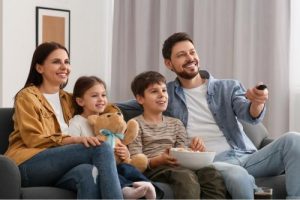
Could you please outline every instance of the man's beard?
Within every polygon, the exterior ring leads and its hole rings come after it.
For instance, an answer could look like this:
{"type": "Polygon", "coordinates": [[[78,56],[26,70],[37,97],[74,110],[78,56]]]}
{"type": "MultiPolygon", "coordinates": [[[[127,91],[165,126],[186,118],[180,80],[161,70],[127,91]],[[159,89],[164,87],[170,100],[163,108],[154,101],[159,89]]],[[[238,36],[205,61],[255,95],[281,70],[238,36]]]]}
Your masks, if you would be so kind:
{"type": "Polygon", "coordinates": [[[178,76],[184,79],[190,80],[191,79],[192,79],[198,75],[199,71],[197,71],[189,73],[183,70],[183,71],[180,72],[176,71],[173,67],[173,70],[177,75],[178,76]]]}

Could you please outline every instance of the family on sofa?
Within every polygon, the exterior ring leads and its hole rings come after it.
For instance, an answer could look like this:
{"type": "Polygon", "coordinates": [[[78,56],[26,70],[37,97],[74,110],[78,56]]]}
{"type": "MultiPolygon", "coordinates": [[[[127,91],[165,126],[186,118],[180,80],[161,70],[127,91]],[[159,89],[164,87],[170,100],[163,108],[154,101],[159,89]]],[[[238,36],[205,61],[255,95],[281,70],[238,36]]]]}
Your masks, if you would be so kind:
{"type": "Polygon", "coordinates": [[[232,198],[245,199],[253,199],[254,191],[257,187],[254,178],[278,175],[285,173],[287,194],[290,198],[300,198],[300,183],[297,171],[300,167],[300,162],[297,158],[300,153],[300,133],[287,133],[262,149],[258,150],[244,132],[239,120],[253,124],[261,122],[266,111],[265,104],[268,98],[268,88],[253,87],[247,90],[238,81],[215,79],[207,72],[200,69],[199,59],[191,38],[185,33],[175,33],[165,40],[162,51],[166,67],[177,74],[176,81],[167,83],[162,75],[157,72],[145,72],[137,76],[131,85],[136,100],[116,104],[121,109],[133,109],[140,128],[138,136],[128,147],[119,143],[114,149],[91,132],[87,119],[90,115],[103,113],[107,105],[105,84],[99,79],[93,80],[91,84],[83,84],[82,93],[78,96],[72,95],[62,90],[66,84],[71,70],[68,51],[59,44],[52,42],[39,45],[33,55],[30,71],[25,85],[15,96],[14,130],[10,136],[8,149],[5,154],[17,164],[21,174],[22,186],[55,186],[77,192],[77,198],[137,199],[142,198],[150,199],[164,198],[164,191],[155,181],[169,183],[174,192],[174,198],[226,198],[227,191],[232,198]],[[193,150],[202,151],[215,151],[217,155],[212,166],[195,171],[182,168],[168,153],[169,147],[188,146],[193,150]],[[114,153],[124,160],[136,154],[143,154],[147,156],[147,170],[143,173],[128,164],[115,164],[114,153]],[[73,125],[84,132],[79,133],[69,132],[69,122],[74,116],[77,105],[77,122],[73,125]],[[213,174],[205,182],[201,178],[207,173],[213,174]]]}

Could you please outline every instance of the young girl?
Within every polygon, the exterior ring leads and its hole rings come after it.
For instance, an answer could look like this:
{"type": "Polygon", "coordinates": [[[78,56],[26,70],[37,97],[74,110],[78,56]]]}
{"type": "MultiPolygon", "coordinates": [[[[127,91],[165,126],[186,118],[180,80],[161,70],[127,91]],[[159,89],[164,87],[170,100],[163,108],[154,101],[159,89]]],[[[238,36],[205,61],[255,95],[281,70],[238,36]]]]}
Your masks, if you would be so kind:
{"type": "MultiPolygon", "coordinates": [[[[82,76],[76,81],[73,92],[73,99],[75,110],[75,115],[70,121],[68,134],[74,136],[83,137],[81,136],[90,137],[94,137],[93,132],[87,120],[88,116],[93,115],[98,115],[104,112],[108,102],[106,92],[106,87],[104,82],[100,79],[94,76],[82,76]]],[[[118,165],[117,168],[124,198],[127,199],[136,199],[144,197],[147,199],[155,199],[156,197],[155,189],[154,187],[145,176],[132,166],[128,164],[123,163],[118,165]]],[[[126,145],[120,144],[115,147],[115,152],[120,158],[124,160],[130,156],[129,152],[126,145]]],[[[86,143],[87,147],[90,144],[86,143]]]]}

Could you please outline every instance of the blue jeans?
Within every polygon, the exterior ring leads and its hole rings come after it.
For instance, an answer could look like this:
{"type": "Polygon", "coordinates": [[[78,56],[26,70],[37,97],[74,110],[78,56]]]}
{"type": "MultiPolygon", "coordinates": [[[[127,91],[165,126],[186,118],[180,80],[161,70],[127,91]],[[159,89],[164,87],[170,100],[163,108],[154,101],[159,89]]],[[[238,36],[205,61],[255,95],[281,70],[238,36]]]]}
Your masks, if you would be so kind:
{"type": "Polygon", "coordinates": [[[77,192],[77,198],[82,199],[121,199],[123,198],[117,171],[113,152],[111,147],[107,143],[102,143],[100,146],[87,148],[80,144],[66,145],[47,149],[39,153],[19,166],[22,182],[22,186],[55,186],[77,192]]]}
{"type": "Polygon", "coordinates": [[[300,167],[300,133],[284,133],[284,135],[265,147],[252,154],[246,155],[231,151],[217,156],[215,161],[223,161],[221,162],[215,162],[214,165],[220,172],[224,179],[227,189],[233,198],[242,199],[253,199],[253,189],[256,188],[255,182],[253,177],[263,177],[279,175],[285,172],[286,180],[286,186],[288,198],[300,199],[300,177],[299,173],[300,167]]]}

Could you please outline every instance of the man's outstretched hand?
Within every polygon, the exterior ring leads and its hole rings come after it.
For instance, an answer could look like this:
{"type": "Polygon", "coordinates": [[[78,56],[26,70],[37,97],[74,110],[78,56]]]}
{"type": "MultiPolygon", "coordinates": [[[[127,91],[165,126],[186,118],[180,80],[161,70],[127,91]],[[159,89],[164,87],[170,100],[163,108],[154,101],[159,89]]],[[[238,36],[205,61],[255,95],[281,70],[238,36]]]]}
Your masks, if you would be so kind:
{"type": "Polygon", "coordinates": [[[257,118],[259,116],[263,109],[265,104],[268,99],[268,91],[267,86],[261,83],[252,88],[248,89],[245,96],[248,98],[251,103],[250,109],[250,113],[253,118],[257,118]]]}

